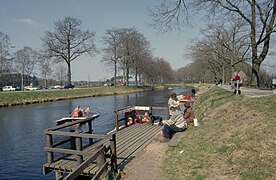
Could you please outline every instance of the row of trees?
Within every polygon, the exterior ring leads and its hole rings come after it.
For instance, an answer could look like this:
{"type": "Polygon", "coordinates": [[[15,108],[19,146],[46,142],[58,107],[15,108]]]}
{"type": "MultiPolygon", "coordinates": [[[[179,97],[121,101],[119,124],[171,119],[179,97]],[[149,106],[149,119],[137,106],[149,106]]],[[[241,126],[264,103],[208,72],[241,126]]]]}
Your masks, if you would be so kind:
{"type": "MultiPolygon", "coordinates": [[[[112,65],[111,71],[114,71],[114,77],[115,82],[119,71],[123,72],[124,81],[128,85],[130,76],[134,74],[136,85],[139,81],[145,83],[164,83],[173,79],[173,72],[170,65],[165,59],[153,57],[150,43],[137,29],[133,28],[111,29],[107,30],[105,35],[102,39],[105,46],[102,50],[98,50],[94,42],[95,40],[95,32],[87,30],[85,31],[81,30],[81,26],[82,22],[78,19],[73,17],[66,17],[62,20],[56,21],[54,24],[54,31],[47,31],[42,39],[42,46],[40,50],[34,50],[29,47],[25,47],[17,51],[12,56],[9,52],[11,46],[9,37],[1,32],[0,37],[0,63],[1,67],[0,72],[0,77],[6,74],[11,74],[15,72],[21,74],[21,85],[24,86],[24,75],[30,76],[34,71],[39,69],[41,78],[44,80],[44,84],[47,85],[47,80],[53,72],[52,68],[53,64],[66,64],[67,68],[67,82],[71,84],[71,69],[72,61],[80,60],[80,56],[86,54],[92,57],[98,53],[102,53],[103,57],[102,61],[107,65],[112,65]]],[[[60,75],[56,76],[62,79],[64,72],[62,66],[59,66],[60,75]]]]}
{"type": "Polygon", "coordinates": [[[161,58],[155,58],[153,57],[150,43],[137,29],[133,28],[125,28],[117,29],[113,28],[107,30],[103,39],[105,46],[103,50],[103,62],[111,67],[114,71],[114,80],[116,85],[117,70],[121,70],[126,83],[128,86],[129,80],[129,75],[132,74],[135,76],[135,81],[137,86],[138,81],[145,83],[164,83],[173,80],[173,70],[168,62],[161,58]]]}
{"type": "Polygon", "coordinates": [[[161,4],[152,10],[151,14],[153,18],[153,26],[163,31],[169,31],[176,28],[179,29],[184,25],[189,22],[191,14],[205,13],[213,22],[214,26],[208,27],[214,32],[207,32],[202,40],[197,41],[193,47],[192,54],[195,61],[202,60],[201,64],[207,64],[210,72],[214,73],[216,77],[219,72],[222,76],[226,76],[224,72],[227,68],[233,71],[238,64],[245,63],[251,67],[250,76],[251,74],[250,82],[260,87],[262,82],[261,77],[261,66],[268,54],[273,33],[275,32],[276,4],[276,0],[248,0],[244,1],[238,0],[181,0],[176,0],[173,2],[170,0],[162,0],[161,4]]]}

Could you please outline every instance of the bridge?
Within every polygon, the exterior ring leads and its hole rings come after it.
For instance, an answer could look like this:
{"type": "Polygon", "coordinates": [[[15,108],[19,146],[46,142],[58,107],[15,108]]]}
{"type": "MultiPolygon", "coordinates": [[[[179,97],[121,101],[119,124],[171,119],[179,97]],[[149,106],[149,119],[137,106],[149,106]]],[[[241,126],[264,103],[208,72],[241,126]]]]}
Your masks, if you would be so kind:
{"type": "Polygon", "coordinates": [[[46,129],[45,132],[47,143],[45,150],[47,154],[47,163],[43,165],[43,173],[46,174],[54,170],[56,179],[67,179],[69,180],[81,177],[87,177],[91,179],[98,179],[102,174],[108,170],[116,172],[121,169],[138,154],[140,150],[147,146],[156,136],[160,135],[160,133],[162,126],[154,125],[153,122],[149,124],[134,123],[130,125],[127,124],[129,117],[134,118],[132,113],[125,117],[126,112],[138,112],[142,114],[143,112],[147,111],[155,115],[159,112],[158,117],[166,118],[167,114],[167,107],[162,107],[135,106],[115,111],[116,121],[115,129],[106,135],[93,134],[92,125],[92,121],[97,117],[89,117],[46,129]],[[72,132],[68,131],[68,128],[77,125],[88,125],[88,132],[72,132]]]}

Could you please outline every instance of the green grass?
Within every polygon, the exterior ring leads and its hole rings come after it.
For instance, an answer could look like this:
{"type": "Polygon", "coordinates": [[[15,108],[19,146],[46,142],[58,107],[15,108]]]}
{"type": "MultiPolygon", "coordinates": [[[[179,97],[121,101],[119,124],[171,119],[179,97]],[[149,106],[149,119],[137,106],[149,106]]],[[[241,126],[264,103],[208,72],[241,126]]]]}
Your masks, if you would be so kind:
{"type": "Polygon", "coordinates": [[[195,111],[200,124],[198,128],[192,127],[185,132],[182,140],[177,147],[170,147],[167,149],[166,156],[163,160],[162,167],[163,172],[167,175],[166,179],[276,179],[276,124],[276,96],[257,98],[252,98],[241,96],[234,96],[230,93],[218,87],[202,85],[194,85],[199,89],[197,100],[194,106],[195,111]],[[181,150],[185,152],[180,154],[181,150]]]}
{"type": "Polygon", "coordinates": [[[39,103],[55,101],[70,99],[78,98],[91,97],[108,95],[121,94],[125,93],[141,91],[145,89],[140,88],[120,86],[121,87],[101,87],[87,88],[71,89],[55,90],[51,90],[39,91],[41,90],[33,91],[26,91],[20,92],[22,91],[6,92],[0,92],[0,107],[6,106],[23,105],[28,104],[39,103]]]}

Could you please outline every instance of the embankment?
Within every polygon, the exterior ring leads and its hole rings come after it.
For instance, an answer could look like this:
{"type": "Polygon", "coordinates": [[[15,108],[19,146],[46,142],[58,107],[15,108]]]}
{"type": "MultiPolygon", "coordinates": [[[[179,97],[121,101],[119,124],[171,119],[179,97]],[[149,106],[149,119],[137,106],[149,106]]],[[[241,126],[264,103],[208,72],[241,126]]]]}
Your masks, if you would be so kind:
{"type": "Polygon", "coordinates": [[[0,107],[4,107],[20,105],[25,105],[29,104],[49,102],[63,100],[81,98],[89,97],[104,96],[112,95],[129,93],[141,91],[149,90],[152,88],[146,87],[139,87],[141,88],[131,87],[121,86],[119,87],[97,87],[89,88],[67,89],[63,89],[49,90],[39,91],[41,90],[34,91],[30,91],[1,92],[0,95],[0,107]]]}
{"type": "Polygon", "coordinates": [[[200,127],[192,127],[186,131],[180,143],[177,147],[169,147],[167,151],[161,167],[165,175],[164,179],[276,179],[276,138],[275,134],[276,130],[276,95],[265,97],[256,98],[241,96],[236,96],[218,87],[200,84],[193,85],[198,89],[197,98],[194,108],[200,123],[200,127]]]}

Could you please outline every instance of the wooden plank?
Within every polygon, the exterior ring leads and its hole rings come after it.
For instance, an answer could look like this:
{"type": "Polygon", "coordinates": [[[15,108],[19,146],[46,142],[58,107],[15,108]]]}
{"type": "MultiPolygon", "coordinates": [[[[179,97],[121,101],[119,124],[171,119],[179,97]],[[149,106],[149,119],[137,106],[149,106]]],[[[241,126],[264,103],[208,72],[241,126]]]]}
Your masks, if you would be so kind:
{"type": "Polygon", "coordinates": [[[147,131],[143,131],[136,133],[132,136],[130,136],[127,138],[125,138],[125,140],[120,142],[120,140],[117,144],[117,155],[120,155],[121,152],[129,148],[134,144],[138,142],[136,141],[142,138],[147,138],[148,134],[151,134],[152,133],[149,128],[147,131]]]}
{"type": "Polygon", "coordinates": [[[122,162],[136,151],[140,149],[138,148],[141,147],[148,143],[152,138],[154,136],[157,134],[158,134],[162,127],[152,126],[149,125],[150,129],[145,132],[143,130],[140,135],[141,136],[136,136],[135,139],[127,139],[130,140],[122,144],[118,144],[118,149],[120,150],[117,150],[118,164],[122,162]]]}
{"type": "MultiPolygon", "coordinates": [[[[144,146],[144,145],[149,143],[150,141],[151,143],[152,138],[156,136],[159,133],[157,132],[153,133],[152,131],[147,132],[149,133],[144,133],[141,137],[136,139],[135,143],[132,143],[127,147],[123,149],[121,149],[121,151],[117,153],[117,157],[123,159],[127,158],[131,155],[136,151],[140,149],[140,147],[144,146]]],[[[161,131],[161,128],[160,129],[161,131]]]]}

